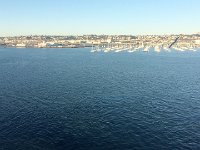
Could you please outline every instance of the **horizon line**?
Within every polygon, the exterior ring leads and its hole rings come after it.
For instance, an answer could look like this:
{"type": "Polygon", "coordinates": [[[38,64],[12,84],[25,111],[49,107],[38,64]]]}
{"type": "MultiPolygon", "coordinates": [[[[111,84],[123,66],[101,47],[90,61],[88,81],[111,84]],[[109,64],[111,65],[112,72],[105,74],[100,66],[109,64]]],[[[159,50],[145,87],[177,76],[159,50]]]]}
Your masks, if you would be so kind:
{"type": "Polygon", "coordinates": [[[12,35],[6,36],[0,36],[0,38],[9,37],[21,37],[36,36],[58,36],[62,37],[67,36],[89,36],[93,35],[98,36],[163,36],[178,35],[199,35],[200,33],[200,32],[195,32],[197,33],[189,33],[191,34],[182,33],[174,34],[176,33],[172,34],[134,34],[136,35],[132,34],[71,34],[65,35],[59,34],[55,35],[57,34],[38,34],[22,35],[16,35],[10,36],[12,35]]]}

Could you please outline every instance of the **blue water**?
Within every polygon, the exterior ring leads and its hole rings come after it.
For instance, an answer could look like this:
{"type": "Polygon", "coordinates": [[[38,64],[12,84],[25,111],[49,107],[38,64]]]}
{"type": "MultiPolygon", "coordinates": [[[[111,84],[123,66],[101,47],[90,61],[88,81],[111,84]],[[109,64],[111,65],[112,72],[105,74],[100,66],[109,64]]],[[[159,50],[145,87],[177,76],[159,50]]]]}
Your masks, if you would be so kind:
{"type": "Polygon", "coordinates": [[[175,149],[196,150],[200,150],[200,52],[196,52],[148,53],[139,52],[135,53],[90,53],[88,49],[18,49],[0,48],[0,150],[91,150],[105,150],[109,149],[118,150],[138,150],[170,150],[175,149]]]}

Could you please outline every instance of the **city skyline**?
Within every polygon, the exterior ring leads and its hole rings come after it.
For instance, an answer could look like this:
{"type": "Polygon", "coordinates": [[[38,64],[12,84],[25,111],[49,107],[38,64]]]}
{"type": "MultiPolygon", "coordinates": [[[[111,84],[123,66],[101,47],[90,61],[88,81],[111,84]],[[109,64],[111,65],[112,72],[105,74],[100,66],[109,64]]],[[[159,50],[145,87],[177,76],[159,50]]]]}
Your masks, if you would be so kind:
{"type": "Polygon", "coordinates": [[[67,0],[67,1],[62,0],[57,3],[45,0],[41,1],[36,0],[29,2],[22,0],[18,1],[2,1],[1,3],[2,7],[0,11],[1,20],[0,37],[5,36],[37,35],[83,35],[96,34],[100,35],[104,34],[111,35],[153,35],[176,34],[194,34],[200,31],[199,30],[200,22],[198,18],[200,14],[198,7],[200,4],[199,0],[179,0],[175,1],[171,0],[150,1],[144,0],[128,0],[124,1],[116,0],[109,0],[95,1],[89,0],[84,2],[79,0],[71,1],[67,0]]]}

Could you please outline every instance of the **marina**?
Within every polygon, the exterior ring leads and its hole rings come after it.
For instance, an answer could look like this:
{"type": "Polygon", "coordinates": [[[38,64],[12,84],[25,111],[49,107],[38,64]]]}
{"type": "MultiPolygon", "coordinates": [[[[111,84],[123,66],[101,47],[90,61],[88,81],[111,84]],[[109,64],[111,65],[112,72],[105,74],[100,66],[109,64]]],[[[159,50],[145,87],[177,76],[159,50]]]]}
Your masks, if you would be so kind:
{"type": "Polygon", "coordinates": [[[193,35],[144,35],[146,36],[140,35],[136,36],[130,35],[90,35],[68,36],[30,36],[8,37],[0,37],[0,46],[4,47],[27,48],[87,48],[91,48],[91,52],[106,52],[104,53],[113,52],[127,52],[131,53],[139,51],[147,52],[154,51],[158,53],[164,51],[169,52],[173,50],[178,51],[194,51],[200,47],[200,34],[195,34],[193,35]]]}
{"type": "Polygon", "coordinates": [[[146,52],[153,51],[159,53],[163,51],[167,52],[171,52],[172,50],[177,51],[193,51],[195,52],[197,47],[186,47],[174,46],[176,45],[169,47],[170,46],[159,45],[155,45],[143,46],[145,45],[140,46],[132,44],[126,45],[128,44],[116,44],[118,45],[113,44],[109,44],[107,45],[102,45],[92,46],[91,51],[89,51],[93,53],[96,52],[102,52],[106,53],[111,52],[117,52],[115,53],[122,52],[126,52],[133,53],[139,51],[146,52]]]}

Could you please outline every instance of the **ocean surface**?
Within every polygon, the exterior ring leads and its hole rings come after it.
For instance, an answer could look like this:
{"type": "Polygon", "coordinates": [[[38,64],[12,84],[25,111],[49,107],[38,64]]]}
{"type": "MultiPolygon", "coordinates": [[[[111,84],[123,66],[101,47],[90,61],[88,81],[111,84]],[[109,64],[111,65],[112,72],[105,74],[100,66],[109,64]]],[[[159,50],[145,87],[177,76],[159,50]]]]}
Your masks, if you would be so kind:
{"type": "Polygon", "coordinates": [[[90,53],[90,49],[28,49],[0,48],[0,150],[200,150],[200,52],[177,52],[145,53],[141,52],[131,53],[90,53]]]}

